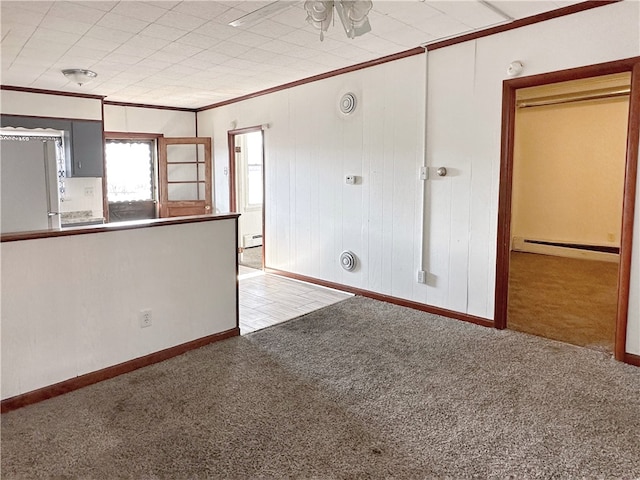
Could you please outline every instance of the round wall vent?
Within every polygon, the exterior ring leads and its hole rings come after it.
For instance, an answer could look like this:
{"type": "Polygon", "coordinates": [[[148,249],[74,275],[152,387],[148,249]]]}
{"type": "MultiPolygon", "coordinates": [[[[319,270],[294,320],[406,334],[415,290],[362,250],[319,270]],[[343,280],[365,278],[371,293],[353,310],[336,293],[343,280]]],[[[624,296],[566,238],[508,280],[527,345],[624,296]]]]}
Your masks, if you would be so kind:
{"type": "Polygon", "coordinates": [[[354,93],[349,92],[343,95],[340,101],[340,110],[343,114],[347,115],[352,113],[355,111],[357,103],[357,99],[354,93]]]}
{"type": "Polygon", "coordinates": [[[353,252],[349,251],[344,251],[340,256],[340,263],[343,269],[348,270],[346,271],[351,271],[355,269],[357,264],[357,258],[353,252]]]}

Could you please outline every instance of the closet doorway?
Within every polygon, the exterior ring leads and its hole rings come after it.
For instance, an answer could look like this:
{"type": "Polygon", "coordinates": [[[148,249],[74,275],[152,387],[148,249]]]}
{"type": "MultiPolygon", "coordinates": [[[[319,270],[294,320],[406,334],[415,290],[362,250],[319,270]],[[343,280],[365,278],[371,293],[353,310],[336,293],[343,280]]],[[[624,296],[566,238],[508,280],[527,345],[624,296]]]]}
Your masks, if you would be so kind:
{"type": "Polygon", "coordinates": [[[238,263],[243,266],[259,270],[264,269],[264,165],[264,141],[263,130],[261,126],[228,131],[228,136],[230,175],[230,206],[232,212],[240,213],[238,225],[238,263]]]}
{"type": "Polygon", "coordinates": [[[498,235],[498,263],[496,293],[496,327],[513,329],[615,354],[617,359],[624,360],[633,220],[637,160],[638,132],[633,123],[639,112],[631,99],[639,95],[637,88],[631,92],[633,60],[508,81],[504,83],[503,140],[498,235]]]}

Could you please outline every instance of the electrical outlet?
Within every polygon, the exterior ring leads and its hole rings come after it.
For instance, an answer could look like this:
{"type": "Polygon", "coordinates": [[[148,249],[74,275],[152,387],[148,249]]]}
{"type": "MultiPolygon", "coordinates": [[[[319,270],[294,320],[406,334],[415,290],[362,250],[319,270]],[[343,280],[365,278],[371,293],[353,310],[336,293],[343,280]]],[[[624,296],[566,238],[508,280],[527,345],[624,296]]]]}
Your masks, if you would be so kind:
{"type": "Polygon", "coordinates": [[[149,308],[145,310],[141,310],[139,313],[139,323],[141,328],[150,327],[152,324],[152,312],[149,308]]]}
{"type": "Polygon", "coordinates": [[[345,180],[346,184],[351,185],[357,184],[356,183],[356,176],[352,175],[347,175],[345,178],[345,180]]]}
{"type": "Polygon", "coordinates": [[[425,284],[426,282],[426,271],[422,270],[419,270],[418,273],[417,279],[418,283],[425,284]]]}

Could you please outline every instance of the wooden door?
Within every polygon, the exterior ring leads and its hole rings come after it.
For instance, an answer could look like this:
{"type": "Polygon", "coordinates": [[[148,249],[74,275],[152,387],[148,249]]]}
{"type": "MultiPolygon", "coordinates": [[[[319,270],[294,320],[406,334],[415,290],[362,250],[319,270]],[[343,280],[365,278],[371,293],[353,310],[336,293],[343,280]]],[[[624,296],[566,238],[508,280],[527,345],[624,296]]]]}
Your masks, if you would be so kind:
{"type": "Polygon", "coordinates": [[[198,137],[182,137],[170,138],[160,137],[159,142],[160,217],[167,217],[199,215],[212,213],[212,180],[211,139],[198,137]]]}

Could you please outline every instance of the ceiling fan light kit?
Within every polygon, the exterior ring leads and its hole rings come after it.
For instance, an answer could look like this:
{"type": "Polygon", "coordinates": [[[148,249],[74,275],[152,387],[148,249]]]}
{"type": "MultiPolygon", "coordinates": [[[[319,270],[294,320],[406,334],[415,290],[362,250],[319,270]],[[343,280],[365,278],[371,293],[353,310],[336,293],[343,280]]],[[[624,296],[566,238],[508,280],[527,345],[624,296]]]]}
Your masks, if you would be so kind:
{"type": "Polygon", "coordinates": [[[348,37],[352,39],[371,31],[371,27],[367,16],[373,5],[371,0],[306,0],[304,6],[308,14],[307,21],[316,28],[320,30],[320,40],[324,41],[324,33],[328,30],[333,18],[333,11],[334,7],[348,37]]]}

